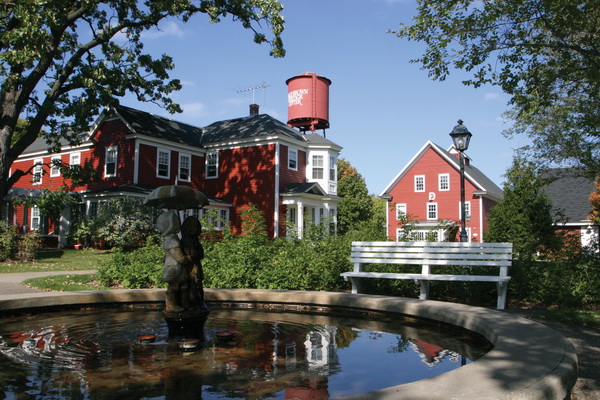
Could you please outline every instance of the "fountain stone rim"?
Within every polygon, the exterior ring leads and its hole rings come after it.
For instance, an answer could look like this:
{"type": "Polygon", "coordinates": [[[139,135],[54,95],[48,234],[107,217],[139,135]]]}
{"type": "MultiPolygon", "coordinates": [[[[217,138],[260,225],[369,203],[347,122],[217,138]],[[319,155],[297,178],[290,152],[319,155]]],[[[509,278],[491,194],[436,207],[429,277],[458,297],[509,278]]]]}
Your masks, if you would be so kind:
{"type": "MultiPolygon", "coordinates": [[[[205,289],[205,300],[209,302],[233,302],[299,304],[343,307],[397,313],[448,323],[479,333],[493,344],[494,348],[479,360],[457,369],[431,378],[344,398],[349,399],[425,399],[429,400],[444,399],[567,399],[577,378],[577,356],[573,344],[559,333],[537,322],[513,316],[501,311],[453,303],[373,295],[326,292],[243,289],[205,289]]],[[[0,314],[64,306],[119,303],[164,302],[165,290],[155,289],[84,291],[78,292],[48,292],[35,294],[0,296],[0,314]]]]}

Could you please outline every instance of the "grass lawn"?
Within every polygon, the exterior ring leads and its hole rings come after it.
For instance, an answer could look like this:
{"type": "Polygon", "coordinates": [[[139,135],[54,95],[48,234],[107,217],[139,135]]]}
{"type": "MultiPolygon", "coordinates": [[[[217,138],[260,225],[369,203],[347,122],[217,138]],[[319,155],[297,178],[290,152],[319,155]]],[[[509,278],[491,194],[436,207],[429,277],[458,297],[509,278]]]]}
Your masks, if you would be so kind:
{"type": "Polygon", "coordinates": [[[0,273],[30,272],[51,271],[93,270],[98,268],[104,260],[108,260],[111,254],[104,252],[98,252],[91,250],[79,250],[71,249],[67,250],[51,249],[46,249],[39,252],[35,261],[31,262],[11,262],[9,261],[0,263],[0,273]]]}
{"type": "Polygon", "coordinates": [[[580,325],[600,329],[600,311],[564,309],[557,309],[555,310],[547,310],[540,313],[540,314],[534,317],[537,319],[558,322],[570,325],[580,325]]]}
{"type": "Polygon", "coordinates": [[[24,282],[25,285],[34,288],[49,291],[73,291],[96,290],[106,290],[112,288],[103,286],[98,282],[95,274],[77,274],[75,275],[59,275],[41,278],[30,279],[24,282]]]}

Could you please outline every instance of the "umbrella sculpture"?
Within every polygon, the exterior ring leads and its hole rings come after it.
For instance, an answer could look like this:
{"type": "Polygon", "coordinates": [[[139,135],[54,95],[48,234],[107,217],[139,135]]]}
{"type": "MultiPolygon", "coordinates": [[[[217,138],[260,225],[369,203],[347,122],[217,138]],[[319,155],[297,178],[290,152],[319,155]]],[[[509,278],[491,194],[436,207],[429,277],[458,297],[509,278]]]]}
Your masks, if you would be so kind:
{"type": "Polygon", "coordinates": [[[163,238],[163,246],[165,253],[162,279],[168,283],[166,295],[166,305],[164,313],[170,332],[174,335],[183,334],[200,334],[208,314],[208,309],[203,299],[202,271],[201,260],[205,254],[198,238],[201,228],[199,221],[194,217],[190,216],[181,224],[176,210],[201,208],[209,203],[205,194],[191,187],[179,185],[160,186],[153,191],[144,199],[144,205],[162,209],[170,209],[161,214],[157,220],[157,227],[163,238]]]}
{"type": "Polygon", "coordinates": [[[180,210],[201,208],[209,204],[207,196],[201,192],[189,186],[177,185],[169,185],[156,188],[145,198],[144,205],[162,209],[173,209],[180,210]]]}

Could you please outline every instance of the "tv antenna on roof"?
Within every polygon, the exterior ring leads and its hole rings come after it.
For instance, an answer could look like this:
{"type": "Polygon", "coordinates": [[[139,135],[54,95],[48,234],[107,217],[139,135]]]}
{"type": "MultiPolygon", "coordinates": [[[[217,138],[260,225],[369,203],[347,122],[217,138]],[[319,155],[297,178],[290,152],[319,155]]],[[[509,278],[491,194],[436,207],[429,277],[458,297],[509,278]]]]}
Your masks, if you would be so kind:
{"type": "Polygon", "coordinates": [[[252,102],[254,105],[255,101],[255,92],[258,90],[262,90],[266,93],[266,88],[272,86],[270,85],[265,84],[265,82],[262,82],[262,84],[253,87],[237,90],[236,93],[240,93],[252,91],[252,102]]]}

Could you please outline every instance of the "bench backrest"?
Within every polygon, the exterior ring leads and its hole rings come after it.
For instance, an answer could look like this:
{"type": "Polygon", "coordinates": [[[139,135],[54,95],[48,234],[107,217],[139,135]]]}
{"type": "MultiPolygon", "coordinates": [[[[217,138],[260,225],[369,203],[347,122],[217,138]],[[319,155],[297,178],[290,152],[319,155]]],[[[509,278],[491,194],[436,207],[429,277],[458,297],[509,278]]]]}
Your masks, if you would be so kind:
{"type": "Polygon", "coordinates": [[[357,264],[371,263],[386,264],[403,264],[429,266],[480,266],[501,267],[499,276],[507,276],[509,267],[512,262],[512,243],[489,243],[437,242],[421,242],[353,242],[350,261],[355,264],[355,270],[360,268],[357,264]]]}

